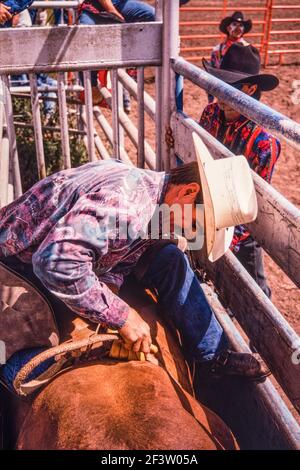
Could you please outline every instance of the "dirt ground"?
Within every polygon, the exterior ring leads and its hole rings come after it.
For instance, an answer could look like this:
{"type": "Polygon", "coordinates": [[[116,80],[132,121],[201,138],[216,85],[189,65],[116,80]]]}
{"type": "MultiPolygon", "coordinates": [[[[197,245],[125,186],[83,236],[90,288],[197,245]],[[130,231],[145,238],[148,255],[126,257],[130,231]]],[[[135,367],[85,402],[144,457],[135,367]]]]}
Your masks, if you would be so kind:
{"type": "MultiPolygon", "coordinates": [[[[284,62],[294,62],[299,61],[299,65],[272,65],[266,68],[266,72],[276,74],[280,80],[280,85],[276,90],[263,94],[262,102],[300,123],[300,104],[295,104],[292,98],[293,90],[292,85],[295,80],[300,80],[300,56],[295,58],[292,54],[284,56],[284,62]]],[[[268,280],[272,290],[272,301],[296,331],[300,334],[300,291],[293,283],[272,260],[269,256],[265,255],[265,263],[268,280]]],[[[272,182],[273,186],[294,204],[300,208],[300,153],[281,140],[282,146],[281,154],[276,166],[272,182]]],[[[207,103],[206,94],[200,89],[185,79],[184,90],[184,111],[197,121],[207,103]]],[[[145,73],[146,79],[146,91],[155,99],[154,69],[148,68],[145,73]]],[[[155,128],[151,119],[146,116],[145,130],[147,140],[155,149],[155,128]]],[[[136,150],[126,137],[126,147],[132,160],[136,160],[136,150]]],[[[199,19],[199,13],[190,13],[186,14],[181,13],[181,20],[191,20],[199,19]]],[[[188,5],[193,6],[216,4],[221,2],[213,2],[193,0],[188,5]]],[[[130,117],[137,124],[137,115],[134,100],[132,100],[132,111],[130,117]]],[[[211,16],[213,12],[201,13],[201,19],[218,19],[211,16]]],[[[216,31],[217,26],[205,26],[205,32],[211,33],[216,31]]],[[[189,28],[189,33],[199,33],[199,27],[189,28]]],[[[251,5],[260,5],[265,2],[251,2],[251,5]]],[[[254,26],[254,30],[258,31],[258,26],[254,26]]],[[[290,3],[285,0],[279,3],[290,3]]],[[[284,11],[280,15],[289,14],[284,11]]],[[[198,39],[194,44],[200,44],[198,39]]],[[[182,46],[187,45],[182,40],[182,46]]],[[[245,3],[241,0],[238,5],[245,3]]],[[[290,28],[290,24],[283,27],[290,28]]],[[[188,34],[185,27],[185,34],[188,34]]]]}

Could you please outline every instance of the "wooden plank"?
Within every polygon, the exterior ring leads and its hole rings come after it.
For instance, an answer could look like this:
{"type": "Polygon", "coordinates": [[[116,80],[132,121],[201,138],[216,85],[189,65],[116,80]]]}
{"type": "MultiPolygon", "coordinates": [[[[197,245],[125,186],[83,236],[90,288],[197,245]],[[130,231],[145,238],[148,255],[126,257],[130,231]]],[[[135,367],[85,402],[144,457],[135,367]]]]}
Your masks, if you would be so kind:
{"type": "Polygon", "coordinates": [[[5,206],[8,201],[8,195],[9,173],[9,141],[7,137],[2,138],[0,144],[0,208],[5,206]]]}
{"type": "MultiPolygon", "coordinates": [[[[252,171],[258,202],[259,211],[256,221],[248,225],[252,235],[272,258],[299,288],[300,286],[300,210],[283,197],[279,192],[252,171]]],[[[172,126],[176,135],[175,142],[175,152],[186,162],[191,161],[195,159],[194,148],[192,140],[192,132],[197,132],[207,145],[215,158],[228,157],[233,155],[228,149],[210,135],[193,120],[180,113],[172,115],[172,126]]]]}
{"type": "Polygon", "coordinates": [[[157,65],[161,63],[161,44],[162,26],[160,22],[150,23],[117,24],[93,26],[62,26],[58,28],[48,27],[39,27],[10,29],[0,29],[0,73],[12,73],[27,72],[77,70],[117,67],[129,67],[135,65],[157,65]]]}
{"type": "MultiPolygon", "coordinates": [[[[277,309],[265,295],[231,252],[227,252],[222,258],[215,263],[210,263],[204,255],[200,259],[201,265],[205,267],[219,292],[223,302],[230,307],[247,334],[269,365],[277,379],[296,408],[300,411],[300,383],[299,379],[300,365],[292,363],[292,356],[299,342],[299,338],[277,309]]],[[[195,159],[194,150],[192,142],[192,131],[196,131],[217,155],[223,150],[212,137],[191,119],[177,113],[172,116],[172,126],[175,137],[175,152],[183,161],[191,161],[195,159]]],[[[259,178],[262,185],[269,189],[269,185],[259,178]]],[[[281,218],[285,212],[282,207],[281,218]]]]}
{"type": "MultiPolygon", "coordinates": [[[[229,379],[212,384],[208,384],[208,389],[213,409],[217,406],[220,408],[219,413],[234,431],[235,435],[243,448],[264,449],[300,449],[300,427],[297,422],[276,390],[270,379],[267,379],[261,383],[238,379],[229,379]],[[239,387],[240,383],[243,389],[239,387]]],[[[231,347],[238,352],[252,352],[219,300],[217,294],[206,284],[201,284],[207,299],[231,343],[231,347]]],[[[199,393],[203,393],[207,385],[199,382],[199,393]]]]}

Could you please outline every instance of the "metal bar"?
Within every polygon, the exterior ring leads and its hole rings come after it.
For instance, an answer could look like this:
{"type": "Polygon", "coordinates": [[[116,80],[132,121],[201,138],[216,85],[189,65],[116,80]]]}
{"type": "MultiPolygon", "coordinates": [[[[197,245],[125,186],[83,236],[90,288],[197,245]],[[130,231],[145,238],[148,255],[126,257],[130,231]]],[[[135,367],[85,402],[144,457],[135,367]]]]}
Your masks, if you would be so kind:
{"type": "MultiPolygon", "coordinates": [[[[17,98],[26,99],[31,99],[31,95],[30,94],[26,94],[20,93],[21,94],[15,93],[11,93],[12,96],[17,98]]],[[[58,98],[57,97],[39,96],[39,100],[42,101],[48,101],[57,102],[58,100],[58,98]]],[[[79,100],[67,98],[66,99],[67,104],[76,105],[82,104],[81,103],[81,101],[79,100]]]]}
{"type": "Polygon", "coordinates": [[[14,197],[17,198],[22,195],[22,187],[20,171],[18,155],[17,147],[17,143],[14,125],[13,120],[13,109],[11,96],[9,90],[9,81],[7,76],[1,76],[2,84],[4,101],[4,105],[7,128],[7,132],[9,141],[10,153],[11,166],[12,170],[13,178],[14,197]]]}
{"type": "MultiPolygon", "coordinates": [[[[219,21],[186,21],[178,23],[180,24],[178,25],[184,27],[189,26],[201,26],[199,25],[205,26],[203,25],[212,26],[217,26],[219,25],[219,21]]],[[[257,21],[255,19],[252,23],[255,25],[263,24],[265,22],[261,21],[257,21]]],[[[176,1],[178,0],[173,0],[176,1]]]]}
{"type": "MultiPolygon", "coordinates": [[[[120,109],[124,110],[124,91],[122,83],[121,83],[118,78],[117,82],[118,98],[118,104],[120,109]]],[[[119,125],[119,131],[120,151],[121,154],[121,148],[124,148],[125,143],[124,136],[124,131],[121,125],[119,125]]],[[[118,76],[118,69],[117,71],[117,78],[118,76]]]]}
{"type": "Polygon", "coordinates": [[[34,74],[30,74],[29,77],[30,79],[31,97],[32,114],[34,130],[35,142],[37,163],[38,169],[39,179],[46,178],[46,169],[44,152],[42,131],[42,127],[40,110],[39,101],[39,93],[38,93],[36,76],[34,74]]]}
{"type": "Polygon", "coordinates": [[[131,23],[87,26],[89,25],[71,26],[64,25],[56,28],[51,27],[11,28],[0,29],[0,74],[43,72],[60,71],[98,70],[109,68],[155,65],[161,65],[161,46],[162,24],[157,22],[151,22],[141,23],[131,23]],[[27,44],[21,48],[19,44],[27,44]]]}
{"type": "MultiPolygon", "coordinates": [[[[269,378],[263,383],[254,383],[248,386],[253,386],[256,400],[261,400],[263,407],[273,423],[275,423],[277,432],[280,436],[284,436],[285,440],[288,444],[289,448],[294,449],[300,449],[300,429],[299,425],[282,399],[269,378]]],[[[204,291],[206,297],[223,329],[229,339],[234,350],[245,353],[251,353],[251,350],[224,308],[220,302],[217,296],[208,285],[203,283],[201,286],[204,291]]]]}
{"type": "MultiPolygon", "coordinates": [[[[99,107],[94,107],[94,116],[103,131],[109,142],[112,147],[113,144],[113,132],[112,128],[107,120],[99,107]]],[[[121,147],[120,152],[120,156],[121,160],[122,160],[128,164],[133,165],[127,153],[124,148],[121,147]]]]}
{"type": "Polygon", "coordinates": [[[138,147],[137,162],[137,166],[144,169],[145,159],[145,147],[144,143],[145,139],[145,128],[144,105],[144,68],[137,68],[137,76],[138,98],[138,147]]]}
{"type": "MultiPolygon", "coordinates": [[[[30,93],[30,86],[10,86],[10,91],[12,94],[17,93],[30,93]]],[[[59,91],[57,86],[52,86],[44,85],[42,86],[38,86],[38,91],[42,93],[51,92],[55,92],[59,91]]],[[[65,85],[65,91],[68,92],[81,91],[85,88],[79,85],[65,85]]]]}
{"type": "Polygon", "coordinates": [[[112,116],[113,138],[113,149],[114,155],[113,155],[116,159],[120,159],[120,140],[119,117],[119,104],[118,81],[118,77],[117,70],[111,70],[112,86],[112,116]]]}
{"type": "Polygon", "coordinates": [[[163,39],[163,64],[162,69],[163,73],[162,80],[162,92],[161,109],[157,111],[162,114],[162,123],[161,144],[163,169],[166,171],[170,170],[171,162],[174,166],[174,153],[168,146],[165,139],[165,135],[170,126],[171,113],[176,110],[175,95],[175,75],[170,66],[170,58],[178,58],[179,46],[178,26],[179,22],[179,0],[166,0],[164,3],[163,39]]]}
{"type": "MultiPolygon", "coordinates": [[[[110,159],[110,156],[102,141],[97,133],[95,129],[94,128],[93,137],[93,142],[101,159],[110,159]]],[[[86,129],[87,127],[87,117],[84,111],[81,114],[81,119],[83,123],[84,128],[86,129]]],[[[89,152],[89,146],[90,148],[89,140],[86,134],[83,138],[83,140],[88,152],[89,152]]],[[[95,156],[95,161],[99,160],[95,156]]]]}
{"type": "Polygon", "coordinates": [[[239,91],[222,81],[209,74],[203,70],[181,58],[179,58],[171,61],[173,70],[187,78],[197,85],[204,89],[211,94],[222,100],[241,113],[265,128],[271,131],[274,135],[282,137],[291,145],[298,150],[300,149],[300,125],[294,121],[271,108],[255,100],[244,93],[239,91]]]}
{"type": "Polygon", "coordinates": [[[0,142],[0,156],[1,154],[0,163],[0,208],[5,206],[8,202],[8,196],[9,174],[9,141],[7,137],[4,137],[0,142]]]}
{"type": "MultiPolygon", "coordinates": [[[[185,35],[180,35],[180,39],[183,40],[203,39],[208,39],[219,38],[220,36],[220,34],[186,34],[188,35],[183,34],[185,35]]],[[[247,33],[247,37],[260,37],[262,34],[262,32],[258,32],[260,33],[247,33]]]]}
{"type": "Polygon", "coordinates": [[[70,148],[68,128],[68,112],[67,108],[65,87],[64,78],[64,72],[59,72],[57,76],[58,93],[59,111],[60,123],[61,135],[61,139],[62,153],[64,165],[64,169],[68,169],[71,168],[71,163],[70,148]]]}
{"type": "MultiPolygon", "coordinates": [[[[136,127],[125,112],[121,110],[119,116],[120,122],[127,134],[131,141],[137,149],[138,145],[138,131],[136,127]]],[[[147,141],[145,141],[145,157],[146,163],[150,169],[155,169],[155,154],[151,147],[147,141]]],[[[111,109],[111,95],[109,91],[105,88],[101,88],[100,92],[106,101],[111,109]]]]}
{"type": "Polygon", "coordinates": [[[95,153],[94,136],[93,111],[93,103],[91,83],[91,71],[83,71],[84,81],[85,98],[86,116],[87,137],[88,147],[88,151],[89,161],[96,161],[97,159],[95,153]]]}
{"type": "MultiPolygon", "coordinates": [[[[15,121],[14,123],[15,127],[32,129],[35,127],[31,124],[29,124],[15,121]]],[[[57,132],[61,132],[61,128],[60,127],[48,126],[42,126],[42,130],[45,131],[57,132]]],[[[81,130],[69,128],[67,132],[79,135],[86,135],[86,132],[81,130]]]]}
{"type": "MultiPolygon", "coordinates": [[[[183,6],[181,7],[180,8],[180,12],[203,12],[207,11],[218,12],[224,12],[224,7],[187,7],[183,6]]],[[[241,10],[250,12],[251,11],[265,11],[265,7],[247,7],[244,6],[240,7],[241,10]]],[[[235,6],[234,8],[238,10],[239,10],[239,7],[235,6]]]]}
{"type": "MultiPolygon", "coordinates": [[[[118,69],[118,76],[120,81],[125,88],[129,91],[131,95],[133,95],[136,100],[138,96],[138,89],[137,84],[134,79],[129,76],[124,70],[120,69],[118,69]]],[[[145,111],[155,122],[155,113],[156,105],[154,100],[145,90],[144,92],[144,101],[145,111]]]]}
{"type": "Polygon", "coordinates": [[[47,1],[47,5],[45,5],[45,0],[41,1],[34,1],[32,5],[28,8],[31,9],[43,9],[47,8],[52,9],[59,9],[64,8],[62,9],[76,8],[80,6],[82,2],[78,0],[70,0],[66,1],[60,0],[51,0],[47,1]]]}
{"type": "MultiPolygon", "coordinates": [[[[162,106],[162,96],[163,78],[162,67],[158,65],[155,70],[155,105],[155,109],[159,110],[155,115],[155,126],[156,138],[155,143],[156,163],[155,168],[157,171],[161,171],[163,166],[162,161],[162,112],[161,114],[162,106]]],[[[163,21],[163,0],[156,0],[156,21],[163,21]]]]}

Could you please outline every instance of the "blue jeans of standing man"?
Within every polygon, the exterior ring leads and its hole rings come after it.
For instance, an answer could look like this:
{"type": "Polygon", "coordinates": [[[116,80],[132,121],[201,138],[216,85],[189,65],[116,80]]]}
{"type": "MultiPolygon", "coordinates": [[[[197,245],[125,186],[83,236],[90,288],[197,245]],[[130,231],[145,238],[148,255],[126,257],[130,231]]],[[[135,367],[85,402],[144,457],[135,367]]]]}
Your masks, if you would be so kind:
{"type": "Polygon", "coordinates": [[[160,250],[152,260],[142,280],[144,286],[155,291],[158,298],[158,305],[160,310],[167,320],[172,322],[178,330],[180,334],[184,351],[187,358],[196,360],[199,362],[204,362],[212,359],[222,351],[228,347],[228,343],[224,333],[213,312],[208,302],[197,278],[190,266],[187,256],[179,250],[177,246],[173,244],[169,244],[160,250]]]}

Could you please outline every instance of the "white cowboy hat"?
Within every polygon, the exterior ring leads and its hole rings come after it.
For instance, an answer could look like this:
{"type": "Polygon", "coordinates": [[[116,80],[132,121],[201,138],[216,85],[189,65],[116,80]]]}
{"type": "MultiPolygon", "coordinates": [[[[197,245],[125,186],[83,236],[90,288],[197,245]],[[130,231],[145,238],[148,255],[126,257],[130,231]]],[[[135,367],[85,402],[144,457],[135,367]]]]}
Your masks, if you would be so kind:
{"type": "Polygon", "coordinates": [[[215,261],[225,253],[229,247],[233,238],[234,226],[241,224],[248,223],[256,219],[257,215],[257,202],[256,195],[250,168],[246,159],[243,155],[214,160],[206,146],[197,134],[193,132],[193,138],[200,175],[202,190],[204,207],[205,223],[205,233],[207,253],[210,261],[215,261]]]}

